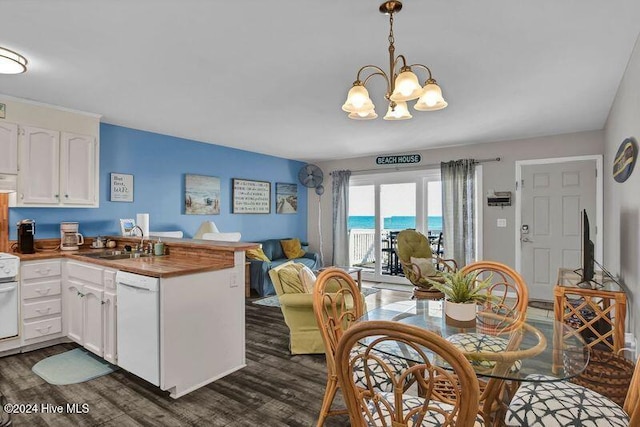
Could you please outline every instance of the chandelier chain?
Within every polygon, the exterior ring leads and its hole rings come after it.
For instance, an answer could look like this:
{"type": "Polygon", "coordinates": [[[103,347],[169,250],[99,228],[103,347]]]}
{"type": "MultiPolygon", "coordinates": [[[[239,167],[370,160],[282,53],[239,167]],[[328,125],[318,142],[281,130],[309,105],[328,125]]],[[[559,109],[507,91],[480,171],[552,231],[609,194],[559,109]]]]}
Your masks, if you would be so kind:
{"type": "Polygon", "coordinates": [[[388,38],[390,45],[394,45],[394,41],[393,24],[394,20],[393,17],[393,13],[388,14],[390,15],[389,21],[390,23],[390,32],[388,38]]]}

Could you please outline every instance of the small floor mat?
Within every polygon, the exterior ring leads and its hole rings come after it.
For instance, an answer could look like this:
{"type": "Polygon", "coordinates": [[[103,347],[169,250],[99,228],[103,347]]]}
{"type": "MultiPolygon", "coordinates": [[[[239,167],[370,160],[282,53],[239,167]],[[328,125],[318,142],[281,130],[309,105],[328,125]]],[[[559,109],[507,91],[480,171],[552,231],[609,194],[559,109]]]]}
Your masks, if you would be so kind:
{"type": "MultiPolygon", "coordinates": [[[[274,295],[275,296],[270,296],[252,301],[253,304],[261,305],[265,306],[274,307],[280,307],[278,296],[274,295]]],[[[361,291],[365,297],[372,294],[379,292],[379,289],[362,287],[361,291]]]]}
{"type": "Polygon", "coordinates": [[[38,362],[32,367],[32,371],[51,384],[58,385],[64,385],[84,382],[110,373],[119,368],[113,365],[85,350],[80,348],[77,348],[72,350],[49,357],[38,362]]]}

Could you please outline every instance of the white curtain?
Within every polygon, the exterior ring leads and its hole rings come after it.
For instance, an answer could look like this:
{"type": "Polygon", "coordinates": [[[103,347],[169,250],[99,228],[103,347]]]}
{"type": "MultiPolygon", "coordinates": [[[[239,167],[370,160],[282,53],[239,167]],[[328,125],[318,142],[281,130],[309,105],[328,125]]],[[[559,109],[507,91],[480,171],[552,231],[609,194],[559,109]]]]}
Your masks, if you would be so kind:
{"type": "Polygon", "coordinates": [[[349,182],[352,171],[346,170],[341,170],[331,172],[332,178],[333,220],[333,265],[338,266],[349,266],[349,242],[348,229],[349,199],[349,182]]]}
{"type": "Polygon", "coordinates": [[[444,257],[454,259],[460,268],[475,261],[475,167],[476,161],[472,159],[459,160],[441,163],[442,194],[443,228],[444,257]]]}

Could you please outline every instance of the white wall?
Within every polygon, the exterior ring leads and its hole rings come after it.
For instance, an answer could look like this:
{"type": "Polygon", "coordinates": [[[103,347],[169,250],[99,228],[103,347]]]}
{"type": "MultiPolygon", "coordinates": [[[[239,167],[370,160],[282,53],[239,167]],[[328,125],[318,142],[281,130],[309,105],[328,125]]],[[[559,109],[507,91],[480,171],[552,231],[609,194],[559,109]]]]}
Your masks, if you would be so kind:
{"type": "MultiPolygon", "coordinates": [[[[439,162],[465,158],[482,159],[500,157],[500,162],[483,163],[483,236],[483,259],[496,260],[514,267],[515,261],[515,206],[501,208],[486,206],[486,193],[489,188],[498,191],[511,191],[515,197],[515,161],[522,160],[583,155],[602,155],[604,147],[604,133],[600,131],[585,132],[511,141],[496,142],[428,150],[416,150],[422,157],[422,164],[432,164],[439,169],[439,162]],[[506,218],[507,228],[496,228],[497,218],[506,218]]],[[[340,169],[349,169],[353,171],[365,169],[382,169],[381,165],[376,167],[375,156],[369,157],[330,161],[318,163],[325,173],[325,194],[321,197],[323,248],[325,265],[331,265],[332,241],[332,220],[331,177],[328,172],[340,169]]],[[[312,247],[317,250],[319,246],[318,219],[318,196],[311,190],[308,200],[308,238],[312,247]]]]}
{"type": "Polygon", "coordinates": [[[640,279],[640,166],[636,165],[633,173],[624,184],[614,181],[611,174],[613,161],[619,146],[625,138],[633,137],[640,141],[640,43],[637,42],[622,80],[605,126],[605,142],[604,163],[605,167],[604,196],[604,237],[605,241],[604,260],[605,266],[613,273],[618,273],[629,291],[628,297],[631,332],[640,340],[640,279]]]}

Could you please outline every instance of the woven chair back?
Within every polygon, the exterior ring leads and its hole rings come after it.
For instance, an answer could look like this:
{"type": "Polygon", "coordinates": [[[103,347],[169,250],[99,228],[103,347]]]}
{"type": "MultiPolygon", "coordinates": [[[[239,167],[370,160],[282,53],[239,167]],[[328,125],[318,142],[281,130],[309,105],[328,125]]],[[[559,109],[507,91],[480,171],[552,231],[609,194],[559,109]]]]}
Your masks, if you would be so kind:
{"type": "Polygon", "coordinates": [[[363,315],[363,300],[357,285],[351,276],[343,270],[335,268],[328,268],[318,275],[314,289],[313,303],[315,317],[325,345],[328,374],[335,375],[335,353],[338,343],[344,332],[354,321],[363,315]]]}
{"type": "Polygon", "coordinates": [[[493,297],[491,301],[486,304],[486,309],[507,317],[520,318],[524,320],[529,300],[529,293],[528,288],[524,280],[520,274],[510,267],[502,263],[491,261],[479,261],[465,266],[460,270],[466,273],[478,273],[478,279],[485,279],[491,276],[492,284],[488,289],[488,293],[493,297]]]}
{"type": "Polygon", "coordinates": [[[336,352],[337,372],[349,413],[351,426],[364,426],[375,425],[401,427],[405,426],[438,425],[470,427],[475,424],[478,411],[479,387],[477,378],[469,362],[460,351],[442,337],[428,330],[397,322],[385,321],[364,321],[354,325],[343,334],[336,352]],[[379,356],[394,351],[410,352],[412,362],[402,371],[387,364],[389,360],[379,356]],[[417,382],[421,397],[410,396],[404,393],[404,386],[409,378],[417,382]],[[444,399],[433,390],[437,383],[441,384],[445,380],[449,383],[450,399],[444,399]],[[393,392],[383,392],[372,385],[380,380],[379,375],[387,375],[386,379],[393,387],[393,392]],[[357,386],[353,374],[360,367],[364,367],[364,388],[357,386]],[[449,369],[440,368],[434,361],[437,357],[439,366],[445,361],[449,369]]]}

